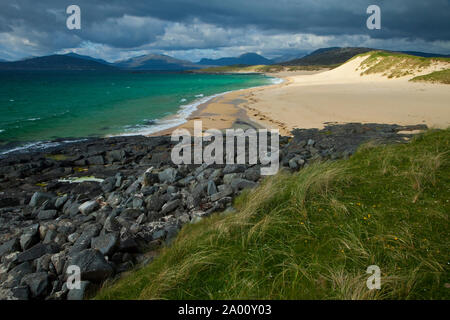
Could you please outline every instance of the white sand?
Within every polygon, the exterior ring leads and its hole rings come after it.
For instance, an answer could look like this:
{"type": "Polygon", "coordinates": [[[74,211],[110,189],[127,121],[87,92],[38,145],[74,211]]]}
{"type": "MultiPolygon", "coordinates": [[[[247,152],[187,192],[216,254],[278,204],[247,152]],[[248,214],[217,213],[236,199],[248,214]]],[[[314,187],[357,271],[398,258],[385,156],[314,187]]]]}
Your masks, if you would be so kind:
{"type": "Polygon", "coordinates": [[[424,123],[431,127],[445,128],[450,126],[450,86],[441,84],[418,83],[408,82],[409,79],[419,74],[425,74],[442,69],[443,65],[435,65],[419,73],[406,77],[395,79],[389,79],[379,74],[375,74],[360,76],[361,70],[356,70],[365,57],[358,57],[335,69],[311,75],[297,75],[287,78],[287,83],[281,85],[261,88],[251,89],[245,97],[249,102],[242,104],[252,119],[268,127],[284,127],[284,129],[322,127],[328,122],[394,123],[403,125],[418,124],[424,123]]]}

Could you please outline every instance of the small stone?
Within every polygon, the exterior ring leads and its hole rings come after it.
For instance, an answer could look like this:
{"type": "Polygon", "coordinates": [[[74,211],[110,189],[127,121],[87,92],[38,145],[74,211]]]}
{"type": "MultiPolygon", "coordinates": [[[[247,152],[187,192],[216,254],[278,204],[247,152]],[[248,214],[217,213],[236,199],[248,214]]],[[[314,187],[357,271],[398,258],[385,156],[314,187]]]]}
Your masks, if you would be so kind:
{"type": "Polygon", "coordinates": [[[217,189],[217,188],[213,180],[209,180],[208,182],[207,189],[207,194],[210,196],[218,192],[217,189]]]}
{"type": "Polygon", "coordinates": [[[37,218],[40,220],[50,220],[56,218],[58,214],[56,210],[41,210],[38,215],[37,218]]]}
{"type": "Polygon", "coordinates": [[[78,238],[81,235],[78,233],[73,233],[71,234],[67,237],[67,238],[69,242],[74,243],[75,243],[78,238]]]}
{"type": "Polygon", "coordinates": [[[82,214],[87,215],[91,213],[96,210],[99,206],[98,202],[94,200],[89,201],[85,202],[84,203],[80,205],[78,209],[82,214]]]}

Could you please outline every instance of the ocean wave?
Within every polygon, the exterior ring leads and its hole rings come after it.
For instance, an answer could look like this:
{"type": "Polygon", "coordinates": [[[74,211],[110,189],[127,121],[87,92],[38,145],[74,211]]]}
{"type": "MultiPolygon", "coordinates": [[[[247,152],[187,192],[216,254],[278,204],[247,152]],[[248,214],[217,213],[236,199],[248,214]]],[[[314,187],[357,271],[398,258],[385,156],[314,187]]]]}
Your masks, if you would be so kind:
{"type": "Polygon", "coordinates": [[[42,119],[38,117],[39,118],[30,118],[26,120],[28,121],[36,121],[42,119]]]}
{"type": "Polygon", "coordinates": [[[127,126],[125,133],[118,134],[121,136],[144,135],[149,135],[157,132],[176,127],[183,124],[187,122],[187,118],[201,105],[217,97],[227,94],[232,91],[228,91],[226,92],[220,93],[209,96],[204,97],[186,105],[182,105],[178,108],[180,108],[176,114],[167,118],[154,120],[154,122],[151,126],[143,125],[127,126]]]}
{"type": "Polygon", "coordinates": [[[279,78],[272,77],[274,78],[270,78],[270,81],[274,84],[279,84],[284,82],[286,80],[279,78]]]}
{"type": "Polygon", "coordinates": [[[45,141],[31,142],[24,145],[18,146],[4,151],[0,151],[0,155],[4,155],[9,154],[15,152],[22,153],[20,152],[40,151],[53,147],[59,146],[60,145],[78,142],[86,141],[88,139],[79,139],[77,140],[65,140],[57,142],[53,141],[45,141]]]}
{"type": "Polygon", "coordinates": [[[4,132],[5,130],[0,129],[0,133],[4,132]]]}

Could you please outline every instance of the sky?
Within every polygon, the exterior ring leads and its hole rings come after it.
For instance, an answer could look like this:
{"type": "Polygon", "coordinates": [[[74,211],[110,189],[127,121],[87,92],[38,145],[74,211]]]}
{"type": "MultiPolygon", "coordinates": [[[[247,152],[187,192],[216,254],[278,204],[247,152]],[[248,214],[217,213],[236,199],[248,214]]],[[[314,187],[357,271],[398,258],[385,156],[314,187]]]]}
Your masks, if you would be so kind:
{"type": "Polygon", "coordinates": [[[181,59],[197,61],[203,58],[216,58],[239,55],[246,52],[255,52],[270,58],[286,55],[305,54],[319,48],[337,46],[341,47],[354,46],[393,50],[423,51],[450,55],[450,0],[144,0],[110,0],[106,1],[86,0],[0,0],[0,59],[16,60],[28,57],[71,52],[101,58],[111,62],[149,53],[165,54],[181,59]],[[67,15],[66,8],[70,5],[78,5],[81,10],[81,30],[69,30],[66,25],[67,15]],[[369,5],[378,5],[381,10],[381,30],[369,30],[365,24],[369,15],[366,11],[369,5]]]}

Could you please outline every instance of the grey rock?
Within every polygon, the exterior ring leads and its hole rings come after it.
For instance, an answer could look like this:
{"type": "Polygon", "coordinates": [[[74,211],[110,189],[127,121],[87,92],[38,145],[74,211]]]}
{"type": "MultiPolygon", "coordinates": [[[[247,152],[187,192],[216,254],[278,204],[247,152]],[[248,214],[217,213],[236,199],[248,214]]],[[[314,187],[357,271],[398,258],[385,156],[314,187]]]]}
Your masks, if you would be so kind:
{"type": "Polygon", "coordinates": [[[10,253],[20,250],[21,248],[19,240],[16,238],[15,238],[3,243],[0,247],[0,258],[10,253]]]}
{"type": "Polygon", "coordinates": [[[87,298],[89,291],[92,287],[92,283],[88,281],[81,281],[80,284],[80,288],[78,289],[70,289],[67,295],[67,300],[83,300],[87,298]]]}
{"type": "Polygon", "coordinates": [[[161,239],[165,237],[166,231],[167,230],[162,229],[160,230],[159,230],[153,233],[152,238],[154,240],[161,239]]]}
{"type": "Polygon", "coordinates": [[[93,249],[97,249],[99,251],[104,255],[108,256],[112,254],[116,247],[118,243],[118,238],[117,234],[112,233],[108,233],[110,234],[101,235],[98,237],[93,238],[91,242],[91,246],[93,249]]]}
{"type": "Polygon", "coordinates": [[[30,292],[28,286],[20,286],[16,287],[11,289],[11,290],[13,297],[17,299],[18,300],[22,300],[24,301],[29,300],[30,294],[30,292]]]}
{"type": "Polygon", "coordinates": [[[93,212],[94,211],[99,207],[99,203],[96,201],[94,200],[90,200],[92,201],[87,201],[80,205],[78,209],[82,214],[87,215],[93,212]]]}
{"type": "Polygon", "coordinates": [[[146,221],[146,217],[145,213],[143,213],[137,218],[136,223],[139,225],[145,222],[146,221]]]}
{"type": "Polygon", "coordinates": [[[37,218],[40,220],[50,220],[55,218],[56,216],[57,218],[58,212],[55,210],[41,210],[38,215],[37,218]]]}
{"type": "Polygon", "coordinates": [[[113,269],[110,264],[108,264],[104,257],[98,250],[94,249],[88,249],[83,251],[82,251],[73,256],[70,263],[79,267],[81,272],[81,279],[95,282],[99,282],[105,280],[113,274],[113,269]]]}
{"type": "Polygon", "coordinates": [[[178,170],[174,168],[168,168],[163,171],[159,173],[158,174],[159,181],[162,183],[168,182],[169,183],[174,183],[177,179],[178,170]]]}
{"type": "Polygon", "coordinates": [[[107,193],[111,192],[115,189],[116,185],[116,178],[114,177],[109,177],[105,179],[100,183],[101,189],[102,187],[103,192],[107,193]]]}
{"type": "Polygon", "coordinates": [[[39,242],[39,236],[38,232],[34,233],[27,233],[23,234],[20,238],[20,245],[23,251],[28,249],[30,248],[39,242]]]}
{"type": "Polygon", "coordinates": [[[241,173],[245,171],[246,170],[246,166],[243,164],[227,164],[223,170],[223,174],[241,173]]]}
{"type": "Polygon", "coordinates": [[[146,208],[151,211],[160,211],[165,202],[165,201],[161,196],[160,194],[154,194],[146,198],[145,203],[146,201],[146,208]]]}
{"type": "Polygon", "coordinates": [[[155,173],[151,172],[145,172],[142,177],[142,184],[144,187],[147,186],[151,186],[156,183],[159,182],[159,175],[155,173]]]}
{"type": "Polygon", "coordinates": [[[46,254],[41,257],[35,260],[36,272],[48,272],[50,269],[51,258],[52,254],[46,254]]]}
{"type": "Polygon", "coordinates": [[[2,284],[2,286],[10,288],[12,288],[19,285],[21,280],[25,275],[33,273],[33,268],[31,263],[29,262],[24,262],[16,266],[8,273],[8,277],[2,284]]]}
{"type": "Polygon", "coordinates": [[[113,207],[115,207],[119,205],[122,201],[122,196],[118,193],[114,192],[110,194],[107,200],[107,203],[113,207]]]}
{"type": "Polygon", "coordinates": [[[60,253],[53,254],[51,257],[51,261],[54,267],[57,274],[62,274],[66,260],[66,256],[64,252],[58,252],[60,253]]]}
{"type": "Polygon", "coordinates": [[[34,273],[26,275],[22,278],[21,283],[21,284],[26,285],[28,286],[31,294],[31,297],[35,298],[43,296],[47,294],[49,287],[49,278],[47,273],[45,272],[37,272],[39,273],[34,273]]]}
{"type": "Polygon", "coordinates": [[[141,184],[137,179],[136,181],[135,181],[126,189],[125,193],[128,195],[135,193],[136,193],[139,188],[140,188],[141,184]]]}
{"type": "Polygon", "coordinates": [[[255,182],[244,179],[234,179],[231,183],[231,187],[235,190],[241,190],[250,188],[254,188],[257,184],[255,182]]]}
{"type": "Polygon", "coordinates": [[[75,243],[78,238],[80,235],[80,234],[75,232],[75,233],[70,234],[67,238],[68,241],[72,243],[75,243]]]}
{"type": "Polygon", "coordinates": [[[163,205],[162,210],[161,208],[161,213],[162,215],[166,215],[171,212],[175,210],[181,203],[181,201],[180,199],[176,199],[176,200],[171,201],[163,205]]]}
{"type": "Polygon", "coordinates": [[[135,253],[139,251],[139,247],[137,243],[134,239],[132,235],[128,233],[126,233],[122,235],[119,242],[119,246],[118,250],[122,252],[135,253]]]}
{"type": "Polygon", "coordinates": [[[110,216],[109,215],[105,221],[104,228],[104,230],[107,232],[116,232],[120,231],[121,227],[120,223],[119,223],[115,217],[110,216]]]}
{"type": "Polygon", "coordinates": [[[299,167],[296,160],[294,158],[290,160],[289,159],[288,165],[289,163],[289,167],[293,170],[297,170],[299,167]]]}
{"type": "Polygon", "coordinates": [[[87,163],[90,165],[105,165],[104,160],[102,156],[94,156],[86,159],[87,163]]]}
{"type": "Polygon", "coordinates": [[[256,182],[257,181],[258,181],[261,176],[261,170],[259,166],[253,166],[245,171],[244,176],[245,179],[256,182]]]}
{"type": "Polygon", "coordinates": [[[106,153],[106,157],[110,163],[115,162],[122,162],[125,160],[126,154],[124,150],[120,149],[121,150],[114,150],[106,153]]]}
{"type": "Polygon", "coordinates": [[[225,174],[223,178],[224,185],[225,184],[231,184],[231,183],[234,179],[241,178],[242,178],[243,174],[239,173],[231,173],[229,174],[225,174]]]}
{"type": "Polygon", "coordinates": [[[39,243],[27,250],[19,254],[18,253],[17,260],[18,262],[22,262],[35,260],[35,259],[39,258],[45,254],[50,253],[55,253],[59,252],[59,246],[53,243],[47,244],[39,243]]]}
{"type": "Polygon", "coordinates": [[[132,207],[135,209],[141,208],[143,205],[143,200],[142,198],[134,197],[132,203],[132,207]]]}
{"type": "Polygon", "coordinates": [[[233,188],[227,185],[226,185],[223,190],[218,192],[219,193],[213,194],[210,198],[212,202],[214,202],[219,200],[225,197],[229,196],[233,194],[233,188]]]}
{"type": "Polygon", "coordinates": [[[127,208],[120,214],[120,217],[130,220],[134,220],[138,218],[141,213],[141,211],[137,209],[127,208]]]}
{"type": "Polygon", "coordinates": [[[69,250],[69,254],[72,255],[76,253],[84,250],[90,247],[92,238],[96,237],[99,233],[100,229],[98,225],[91,225],[84,231],[83,232],[78,238],[71,249],[69,250]]]}
{"type": "Polygon", "coordinates": [[[58,234],[55,230],[51,229],[49,230],[48,230],[44,238],[43,243],[46,244],[50,243],[54,241],[58,234]]]}
{"type": "Polygon", "coordinates": [[[55,202],[55,208],[58,209],[59,209],[64,206],[64,205],[68,199],[68,195],[64,195],[62,196],[57,198],[55,202]]]}
{"type": "Polygon", "coordinates": [[[209,180],[208,182],[207,189],[207,194],[210,196],[218,192],[217,189],[217,188],[214,181],[213,180],[209,180]]]}
{"type": "Polygon", "coordinates": [[[32,197],[29,204],[32,207],[37,207],[41,205],[46,201],[51,200],[54,198],[54,195],[47,193],[39,192],[35,192],[32,197]]]}

